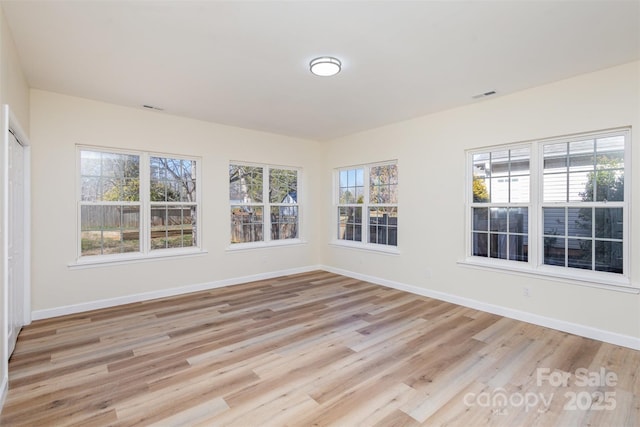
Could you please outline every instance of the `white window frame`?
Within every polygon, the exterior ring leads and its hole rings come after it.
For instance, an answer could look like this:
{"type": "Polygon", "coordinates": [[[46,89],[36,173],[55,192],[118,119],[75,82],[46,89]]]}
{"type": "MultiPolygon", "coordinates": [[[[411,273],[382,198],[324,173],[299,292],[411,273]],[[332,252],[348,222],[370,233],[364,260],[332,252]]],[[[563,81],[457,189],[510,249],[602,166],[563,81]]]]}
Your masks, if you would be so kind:
{"type": "MultiPolygon", "coordinates": [[[[523,143],[506,144],[466,150],[465,197],[465,256],[459,263],[467,266],[490,269],[494,269],[537,277],[563,281],[569,283],[616,290],[624,292],[640,293],[640,285],[632,284],[630,244],[631,236],[630,212],[631,206],[631,128],[617,128],[530,141],[523,143]],[[555,203],[543,202],[543,181],[544,165],[543,147],[548,144],[583,140],[587,138],[600,138],[613,135],[624,135],[625,140],[624,159],[624,202],[607,202],[607,207],[619,206],[623,208],[623,274],[612,273],[560,266],[544,265],[543,225],[543,207],[553,206],[555,203]],[[526,146],[530,147],[530,203],[520,204],[513,204],[514,207],[527,206],[529,210],[528,261],[514,261],[485,257],[473,256],[472,235],[473,225],[472,208],[479,206],[473,202],[473,155],[484,152],[520,148],[526,146]]],[[[584,208],[604,204],[583,202],[584,208]]],[[[483,207],[492,207],[493,203],[484,203],[483,207]]],[[[558,207],[565,207],[568,203],[559,203],[558,207]]],[[[494,205],[505,205],[500,202],[494,205]]]]}
{"type": "Polygon", "coordinates": [[[259,206],[263,208],[263,216],[262,221],[263,237],[262,241],[233,243],[230,229],[227,240],[228,244],[227,251],[239,251],[272,247],[287,246],[303,244],[306,243],[302,236],[302,224],[303,212],[302,205],[300,201],[300,194],[304,194],[303,181],[303,172],[301,167],[288,166],[240,161],[229,161],[228,166],[237,165],[251,167],[262,168],[263,171],[262,202],[242,203],[235,203],[230,198],[229,190],[228,173],[227,176],[227,193],[228,207],[241,205],[254,206],[259,206]],[[275,169],[293,171],[297,172],[297,195],[295,204],[287,205],[280,203],[271,203],[269,199],[270,181],[270,169],[275,169]],[[297,227],[298,235],[296,238],[283,239],[271,239],[271,217],[270,215],[271,207],[281,207],[283,206],[294,206],[297,208],[298,222],[297,227]]]}
{"type": "Polygon", "coordinates": [[[400,254],[400,247],[399,226],[397,232],[398,245],[393,245],[378,243],[369,243],[369,233],[370,229],[369,218],[369,209],[378,207],[382,208],[387,207],[395,207],[399,213],[399,203],[389,204],[383,204],[371,203],[370,184],[370,169],[374,167],[394,165],[398,170],[398,195],[400,184],[398,160],[389,160],[385,161],[341,167],[334,169],[333,178],[333,187],[332,231],[331,245],[368,251],[381,252],[389,254],[400,254]],[[363,203],[347,204],[340,203],[340,172],[355,169],[363,169],[363,203]],[[361,241],[338,239],[340,223],[338,211],[339,207],[358,207],[362,209],[362,224],[361,241]]]}
{"type": "Polygon", "coordinates": [[[84,145],[76,145],[76,201],[77,207],[76,234],[77,256],[75,261],[69,264],[69,268],[82,268],[96,265],[126,263],[157,259],[190,256],[204,254],[202,239],[203,234],[202,227],[201,166],[202,162],[200,157],[166,153],[120,149],[108,147],[84,145]],[[117,205],[135,205],[140,206],[140,251],[120,254],[82,255],[81,240],[81,209],[83,205],[91,204],[91,202],[82,202],[81,154],[82,150],[116,154],[133,155],[139,157],[140,181],[139,187],[140,195],[139,202],[99,202],[100,205],[112,204],[117,205]],[[189,202],[150,202],[150,157],[157,157],[196,161],[196,219],[197,223],[195,233],[196,245],[191,247],[151,249],[151,209],[154,203],[176,205],[193,204],[189,202]]]}

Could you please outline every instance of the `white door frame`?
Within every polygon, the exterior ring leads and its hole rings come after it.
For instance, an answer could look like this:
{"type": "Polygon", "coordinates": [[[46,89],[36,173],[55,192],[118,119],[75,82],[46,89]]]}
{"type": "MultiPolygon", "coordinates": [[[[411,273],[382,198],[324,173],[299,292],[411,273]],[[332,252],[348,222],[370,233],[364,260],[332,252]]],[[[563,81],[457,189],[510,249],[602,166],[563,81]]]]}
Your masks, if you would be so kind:
{"type": "Polygon", "coordinates": [[[6,393],[8,382],[8,368],[9,348],[7,327],[9,323],[9,276],[8,272],[9,260],[8,250],[9,246],[9,157],[10,131],[23,147],[23,170],[24,174],[23,191],[24,215],[23,246],[24,286],[22,294],[24,302],[22,325],[31,324],[31,286],[30,269],[31,249],[30,245],[31,237],[31,226],[30,197],[31,193],[30,170],[30,144],[26,134],[17,119],[11,111],[8,105],[3,105],[1,113],[1,123],[3,186],[1,190],[3,219],[1,232],[3,249],[2,270],[2,281],[4,326],[0,331],[1,344],[3,349],[2,354],[7,359],[0,361],[2,368],[0,383],[0,409],[6,393]]]}
{"type": "MultiPolygon", "coordinates": [[[[4,161],[4,169],[5,173],[3,197],[4,222],[3,227],[8,228],[8,187],[9,183],[8,176],[8,158],[9,129],[23,147],[23,161],[24,179],[23,183],[24,227],[23,237],[24,241],[24,270],[23,274],[25,286],[24,293],[24,320],[23,324],[27,325],[31,323],[31,270],[30,266],[31,256],[31,163],[31,145],[29,139],[11,110],[8,105],[4,104],[2,108],[3,123],[8,124],[3,126],[3,148],[5,152],[4,161]]],[[[8,233],[3,233],[4,240],[3,244],[7,250],[8,244],[8,233]]],[[[6,268],[4,271],[4,280],[8,280],[6,268]]],[[[8,262],[5,258],[4,262],[8,262]]]]}

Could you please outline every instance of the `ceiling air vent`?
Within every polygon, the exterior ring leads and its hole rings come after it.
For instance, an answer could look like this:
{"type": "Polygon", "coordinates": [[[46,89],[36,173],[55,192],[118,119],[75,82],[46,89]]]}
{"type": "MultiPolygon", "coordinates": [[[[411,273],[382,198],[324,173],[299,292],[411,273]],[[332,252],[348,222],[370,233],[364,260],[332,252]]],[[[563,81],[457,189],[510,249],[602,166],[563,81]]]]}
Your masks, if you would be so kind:
{"type": "Polygon", "coordinates": [[[480,99],[486,97],[491,96],[496,94],[496,92],[497,91],[493,90],[491,91],[490,91],[479,94],[472,96],[472,99],[480,99]]]}
{"type": "Polygon", "coordinates": [[[142,105],[143,108],[148,109],[159,111],[163,111],[164,109],[160,107],[153,106],[151,105],[146,104],[142,105]]]}

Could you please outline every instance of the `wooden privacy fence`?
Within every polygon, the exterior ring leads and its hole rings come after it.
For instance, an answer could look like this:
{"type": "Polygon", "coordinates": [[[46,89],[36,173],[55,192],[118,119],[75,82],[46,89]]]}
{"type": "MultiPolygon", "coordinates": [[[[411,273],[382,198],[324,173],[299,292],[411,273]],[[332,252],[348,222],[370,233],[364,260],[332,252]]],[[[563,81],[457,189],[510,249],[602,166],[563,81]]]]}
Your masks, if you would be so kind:
{"type": "MultiPolygon", "coordinates": [[[[102,209],[92,209],[88,205],[82,208],[82,221],[83,229],[87,230],[92,229],[104,229],[135,228],[139,227],[140,215],[139,207],[115,206],[105,209],[105,206],[98,206],[102,209]]],[[[192,223],[192,216],[191,207],[174,207],[167,209],[152,209],[151,214],[151,226],[173,226],[192,223]]]]}
{"type": "MultiPolygon", "coordinates": [[[[263,241],[263,220],[262,215],[251,212],[237,210],[232,212],[231,221],[231,242],[236,243],[263,241]]],[[[271,240],[294,238],[298,237],[298,232],[297,215],[271,215],[271,240]]]]}

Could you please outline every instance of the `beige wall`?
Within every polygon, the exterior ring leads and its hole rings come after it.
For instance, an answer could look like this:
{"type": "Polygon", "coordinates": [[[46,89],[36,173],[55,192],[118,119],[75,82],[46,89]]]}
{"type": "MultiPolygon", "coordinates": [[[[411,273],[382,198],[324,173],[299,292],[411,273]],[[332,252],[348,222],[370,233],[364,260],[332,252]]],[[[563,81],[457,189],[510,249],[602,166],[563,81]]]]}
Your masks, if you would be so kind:
{"type": "Polygon", "coordinates": [[[35,311],[176,288],[317,265],[319,261],[318,240],[319,234],[313,225],[322,211],[321,200],[314,196],[320,188],[319,180],[321,164],[317,160],[320,150],[319,143],[219,125],[140,109],[123,107],[36,90],[31,91],[32,130],[32,229],[33,239],[32,306],[35,311]],[[148,261],[132,264],[76,269],[70,269],[68,265],[76,260],[77,217],[76,188],[76,143],[201,157],[202,189],[201,211],[199,215],[203,248],[209,252],[202,256],[148,261]],[[230,160],[302,167],[302,187],[299,200],[305,221],[301,224],[301,237],[308,242],[301,245],[242,251],[227,252],[229,238],[228,167],[230,160]]]}
{"type": "MultiPolygon", "coordinates": [[[[0,106],[8,103],[24,131],[28,133],[29,119],[29,90],[19,62],[17,53],[10,30],[5,19],[3,11],[0,6],[0,106]]],[[[2,315],[0,315],[0,343],[6,341],[7,326],[5,321],[4,310],[5,305],[4,292],[0,292],[0,307],[2,307],[2,315]]],[[[7,356],[5,346],[0,344],[0,384],[2,388],[7,366],[7,356]]],[[[4,174],[0,174],[0,200],[4,200],[4,174]]],[[[0,245],[0,259],[5,259],[4,245],[0,245]]],[[[4,264],[0,262],[0,277],[4,277],[4,264]]],[[[4,164],[4,151],[0,149],[0,163],[4,164]]],[[[0,208],[0,224],[4,223],[3,210],[0,208]]],[[[2,399],[2,389],[0,389],[0,402],[2,399]]],[[[2,235],[0,230],[0,238],[5,239],[2,235]]]]}
{"type": "Polygon", "coordinates": [[[1,44],[0,81],[0,95],[2,104],[9,104],[13,112],[20,124],[23,130],[28,134],[30,121],[29,106],[29,88],[21,67],[17,50],[14,44],[13,38],[1,7],[0,10],[0,40],[1,44]]]}
{"type": "MultiPolygon", "coordinates": [[[[635,62],[520,92],[512,95],[485,100],[472,105],[415,119],[331,141],[326,149],[325,188],[325,216],[333,215],[331,204],[331,169],[341,166],[392,159],[398,159],[400,185],[399,218],[399,255],[372,253],[326,245],[332,236],[328,230],[323,243],[323,262],[331,267],[499,306],[514,310],[638,338],[640,334],[640,296],[551,280],[543,280],[504,273],[472,269],[458,264],[464,257],[464,203],[465,149],[626,126],[640,127],[640,62],[635,62]],[[531,288],[531,298],[523,297],[523,286],[531,288]]],[[[640,151],[634,145],[632,162],[635,167],[631,180],[626,180],[632,187],[632,260],[637,260],[640,253],[640,172],[640,151]]],[[[633,285],[640,286],[640,264],[632,261],[633,285]]]]}

